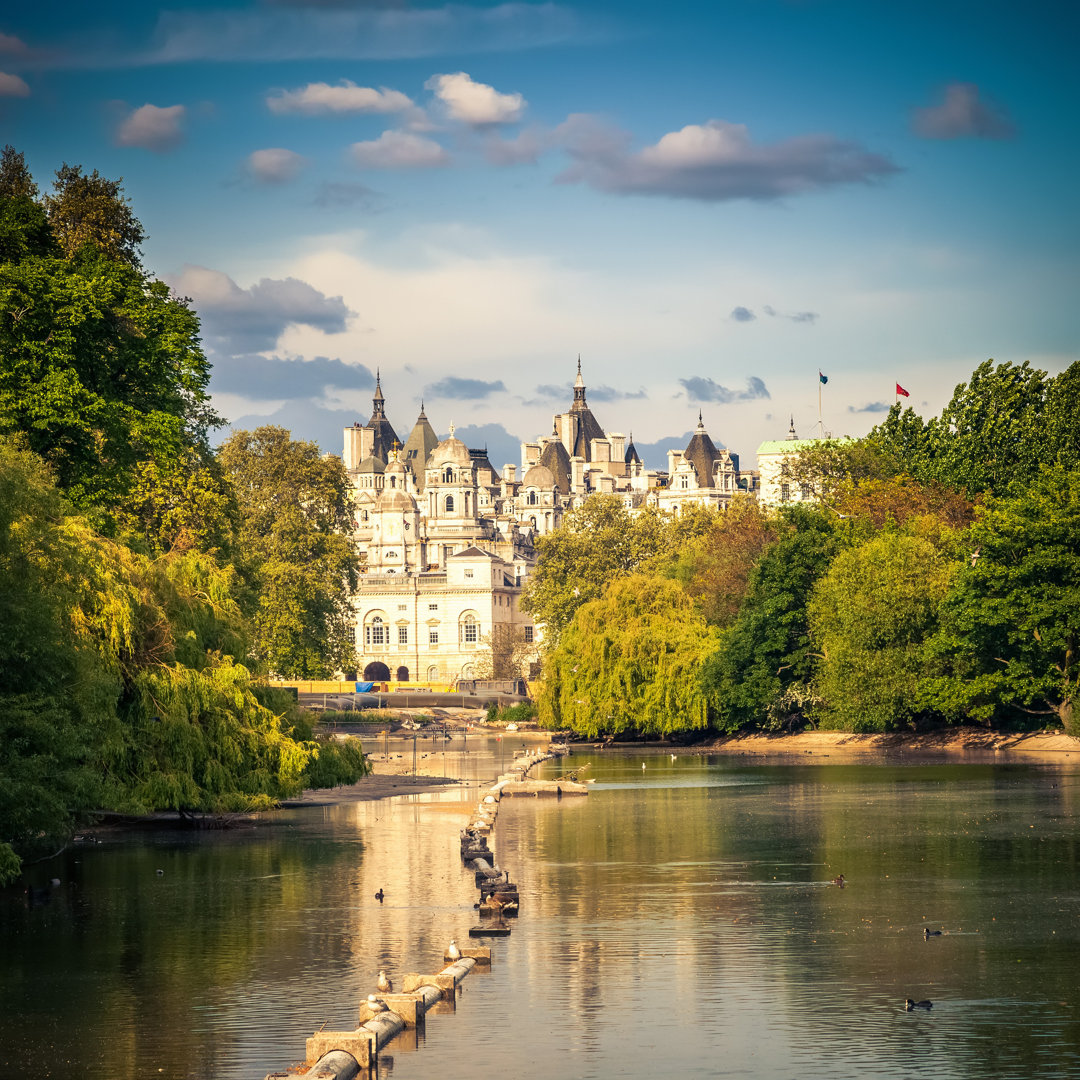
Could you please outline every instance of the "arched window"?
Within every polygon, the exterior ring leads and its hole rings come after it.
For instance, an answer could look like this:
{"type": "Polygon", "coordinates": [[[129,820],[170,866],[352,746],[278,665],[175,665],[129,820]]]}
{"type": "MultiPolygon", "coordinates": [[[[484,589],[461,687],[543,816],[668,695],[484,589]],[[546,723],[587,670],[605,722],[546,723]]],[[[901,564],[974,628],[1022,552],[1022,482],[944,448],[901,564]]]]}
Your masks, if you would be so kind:
{"type": "Polygon", "coordinates": [[[375,615],[366,626],[365,639],[366,646],[379,646],[388,644],[388,628],[381,616],[375,615]]]}
{"type": "Polygon", "coordinates": [[[474,671],[473,665],[469,664],[463,665],[461,676],[465,679],[473,679],[474,671]]]}
{"type": "Polygon", "coordinates": [[[527,501],[528,505],[533,506],[537,504],[537,492],[530,490],[528,493],[527,501]]]}
{"type": "Polygon", "coordinates": [[[396,476],[390,476],[390,483],[391,489],[396,489],[396,476]]]}
{"type": "Polygon", "coordinates": [[[434,682],[438,681],[438,667],[434,665],[430,665],[427,671],[427,682],[434,682]]]}
{"type": "Polygon", "coordinates": [[[449,483],[453,482],[453,472],[452,468],[448,467],[443,471],[443,482],[449,483]]]}
{"type": "Polygon", "coordinates": [[[479,625],[475,616],[470,613],[466,613],[462,618],[460,625],[460,642],[463,644],[476,644],[479,639],[479,625]]]}
{"type": "Polygon", "coordinates": [[[396,677],[396,681],[400,683],[409,681],[409,669],[403,665],[397,668],[396,677]]]}
{"type": "Polygon", "coordinates": [[[444,509],[446,513],[453,513],[455,508],[454,499],[453,495],[448,495],[445,499],[444,509]]]}

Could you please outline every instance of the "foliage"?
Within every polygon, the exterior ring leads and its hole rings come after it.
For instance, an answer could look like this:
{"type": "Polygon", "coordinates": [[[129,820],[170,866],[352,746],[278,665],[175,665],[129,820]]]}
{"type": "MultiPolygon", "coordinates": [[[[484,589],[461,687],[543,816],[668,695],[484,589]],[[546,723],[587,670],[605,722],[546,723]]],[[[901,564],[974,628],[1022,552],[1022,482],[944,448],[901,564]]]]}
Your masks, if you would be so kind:
{"type": "Polygon", "coordinates": [[[179,540],[223,548],[231,528],[229,498],[214,480],[207,432],[219,422],[208,403],[209,366],[200,348],[198,320],[185,303],[171,296],[167,285],[142,272],[129,248],[141,231],[120,193],[120,184],[64,166],[56,194],[45,199],[45,212],[26,194],[0,196],[0,414],[0,434],[23,433],[27,446],[50,463],[60,489],[101,527],[115,536],[129,531],[152,550],[167,550],[179,540]],[[190,515],[176,509],[176,490],[189,485],[214,492],[190,515]]]}
{"type": "Polygon", "coordinates": [[[8,143],[0,153],[0,198],[24,198],[36,201],[38,189],[26,165],[24,155],[8,143]]]}
{"type": "Polygon", "coordinates": [[[1017,484],[1006,498],[991,501],[966,536],[970,556],[957,574],[943,604],[940,629],[932,648],[942,666],[932,684],[932,700],[946,715],[1012,722],[1031,716],[1053,717],[1072,734],[1080,734],[1076,705],[1080,675],[1080,471],[1045,467],[1032,484],[1017,484]]]}
{"type": "Polygon", "coordinates": [[[547,659],[538,706],[541,723],[548,728],[570,728],[585,736],[628,731],[662,735],[707,726],[710,695],[701,685],[700,670],[705,658],[717,648],[717,631],[707,626],[680,585],[665,578],[635,574],[613,580],[601,597],[580,606],[547,659]]]}
{"type": "Polygon", "coordinates": [[[283,677],[318,678],[356,669],[353,613],[350,602],[358,587],[360,560],[353,538],[353,511],[350,485],[339,458],[322,456],[316,443],[293,441],[281,427],[266,426],[253,431],[236,431],[221,449],[220,460],[235,491],[241,514],[237,559],[254,590],[254,656],[260,665],[283,677]]]}
{"type": "Polygon", "coordinates": [[[56,173],[53,194],[45,196],[44,204],[53,231],[66,257],[71,258],[87,246],[98,250],[110,260],[137,267],[139,262],[139,247],[145,239],[145,232],[131,209],[130,200],[123,195],[122,179],[113,181],[99,175],[96,169],[90,174],[83,174],[81,166],[71,166],[65,163],[56,173]]]}
{"type": "Polygon", "coordinates": [[[923,645],[935,628],[938,609],[948,587],[950,565],[932,544],[923,538],[885,532],[862,545],[839,553],[815,588],[807,609],[811,638],[821,658],[814,686],[822,702],[812,711],[823,727],[852,731],[890,731],[913,722],[918,709],[920,681],[924,673],[923,645]]]}
{"type": "Polygon", "coordinates": [[[516,723],[528,723],[536,720],[538,713],[536,704],[527,701],[508,706],[501,706],[494,702],[488,705],[486,716],[487,721],[501,724],[516,723]]]}
{"type": "MultiPolygon", "coordinates": [[[[709,514],[702,529],[681,544],[674,544],[675,553],[663,570],[679,582],[694,600],[708,623],[721,626],[728,625],[737,614],[747,589],[750,574],[766,547],[776,539],[775,519],[753,497],[738,493],[724,512],[709,514]]],[[[681,524],[682,514],[675,520],[681,524]]]]}
{"type": "Polygon", "coordinates": [[[784,464],[786,480],[791,484],[804,490],[810,499],[830,506],[834,504],[839,490],[847,484],[886,478],[899,470],[896,461],[872,440],[830,439],[817,440],[805,447],[784,464]]]}
{"type": "Polygon", "coordinates": [[[600,597],[609,583],[621,577],[652,566],[657,558],[670,552],[672,543],[677,537],[692,537],[703,519],[697,514],[686,515],[685,525],[650,508],[632,516],[617,495],[594,494],[568,513],[559,529],[537,540],[537,565],[527,583],[521,606],[543,627],[544,649],[555,648],[562,632],[580,606],[600,597]]]}
{"type": "Polygon", "coordinates": [[[805,607],[814,587],[844,543],[836,531],[841,522],[830,513],[797,504],[782,511],[779,540],[767,549],[749,577],[747,593],[735,621],[721,636],[718,648],[705,663],[702,676],[705,686],[717,702],[716,726],[729,732],[748,727],[774,728],[797,721],[806,715],[804,707],[815,699],[810,687],[813,669],[805,607]]]}
{"type": "Polygon", "coordinates": [[[491,632],[483,635],[480,642],[481,649],[477,654],[474,666],[475,678],[482,680],[509,680],[523,677],[530,658],[534,657],[537,647],[534,643],[525,640],[524,627],[500,623],[494,625],[491,632]]]}

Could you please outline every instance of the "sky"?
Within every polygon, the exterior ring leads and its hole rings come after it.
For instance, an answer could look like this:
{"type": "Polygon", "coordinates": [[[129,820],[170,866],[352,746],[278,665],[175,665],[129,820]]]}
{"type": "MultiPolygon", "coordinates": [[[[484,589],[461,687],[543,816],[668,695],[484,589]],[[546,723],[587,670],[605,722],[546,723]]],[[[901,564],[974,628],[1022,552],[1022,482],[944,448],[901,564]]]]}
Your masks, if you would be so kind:
{"type": "Polygon", "coordinates": [[[579,355],[590,404],[604,429],[632,435],[652,466],[690,437],[700,414],[711,436],[751,466],[758,444],[787,434],[862,435],[881,420],[902,384],[915,411],[933,416],[983,360],[1027,362],[1054,375],[1079,358],[1080,144],[1080,7],[1071,1],[773,0],[414,3],[398,0],[190,0],[174,7],[122,0],[11,5],[0,16],[0,141],[20,149],[43,189],[64,161],[119,178],[148,234],[143,262],[199,312],[218,412],[242,428],[274,422],[340,453],[342,426],[367,419],[377,370],[394,428],[405,439],[422,404],[435,429],[489,448],[494,465],[519,461],[518,441],[550,433],[552,414],[568,408],[579,355]]]}

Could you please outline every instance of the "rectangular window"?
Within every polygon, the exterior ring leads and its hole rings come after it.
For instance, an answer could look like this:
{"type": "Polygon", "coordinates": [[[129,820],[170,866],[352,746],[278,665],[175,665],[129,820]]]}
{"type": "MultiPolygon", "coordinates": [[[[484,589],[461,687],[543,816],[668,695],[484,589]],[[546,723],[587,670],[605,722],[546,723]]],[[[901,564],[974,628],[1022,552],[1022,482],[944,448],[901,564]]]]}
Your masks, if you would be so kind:
{"type": "Polygon", "coordinates": [[[408,628],[404,626],[400,626],[398,629],[398,645],[408,645],[408,628]]]}
{"type": "Polygon", "coordinates": [[[464,577],[469,579],[473,578],[474,574],[472,569],[466,569],[464,572],[464,577]]]}
{"type": "Polygon", "coordinates": [[[429,606],[429,611],[438,611],[438,603],[429,603],[428,608],[429,606]]]}
{"type": "Polygon", "coordinates": [[[398,606],[398,610],[401,611],[407,611],[409,605],[405,604],[399,604],[398,606]]]}
{"type": "Polygon", "coordinates": [[[433,645],[437,645],[439,642],[439,631],[436,629],[429,629],[429,644],[433,645]]]}
{"type": "Polygon", "coordinates": [[[464,639],[466,643],[476,643],[478,640],[478,624],[474,622],[467,622],[464,626],[464,639]]]}
{"type": "Polygon", "coordinates": [[[524,628],[524,639],[526,643],[533,643],[534,639],[534,629],[531,625],[524,628]]]}

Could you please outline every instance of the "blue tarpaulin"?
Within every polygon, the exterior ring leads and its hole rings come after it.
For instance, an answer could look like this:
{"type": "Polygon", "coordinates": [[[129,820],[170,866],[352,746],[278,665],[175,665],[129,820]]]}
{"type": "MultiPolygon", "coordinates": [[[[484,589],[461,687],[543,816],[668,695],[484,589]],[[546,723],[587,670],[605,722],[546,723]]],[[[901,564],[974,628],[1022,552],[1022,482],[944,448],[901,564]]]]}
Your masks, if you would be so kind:
{"type": "Polygon", "coordinates": [[[375,685],[373,682],[361,682],[357,681],[355,685],[357,693],[364,693],[371,692],[375,685]]]}

